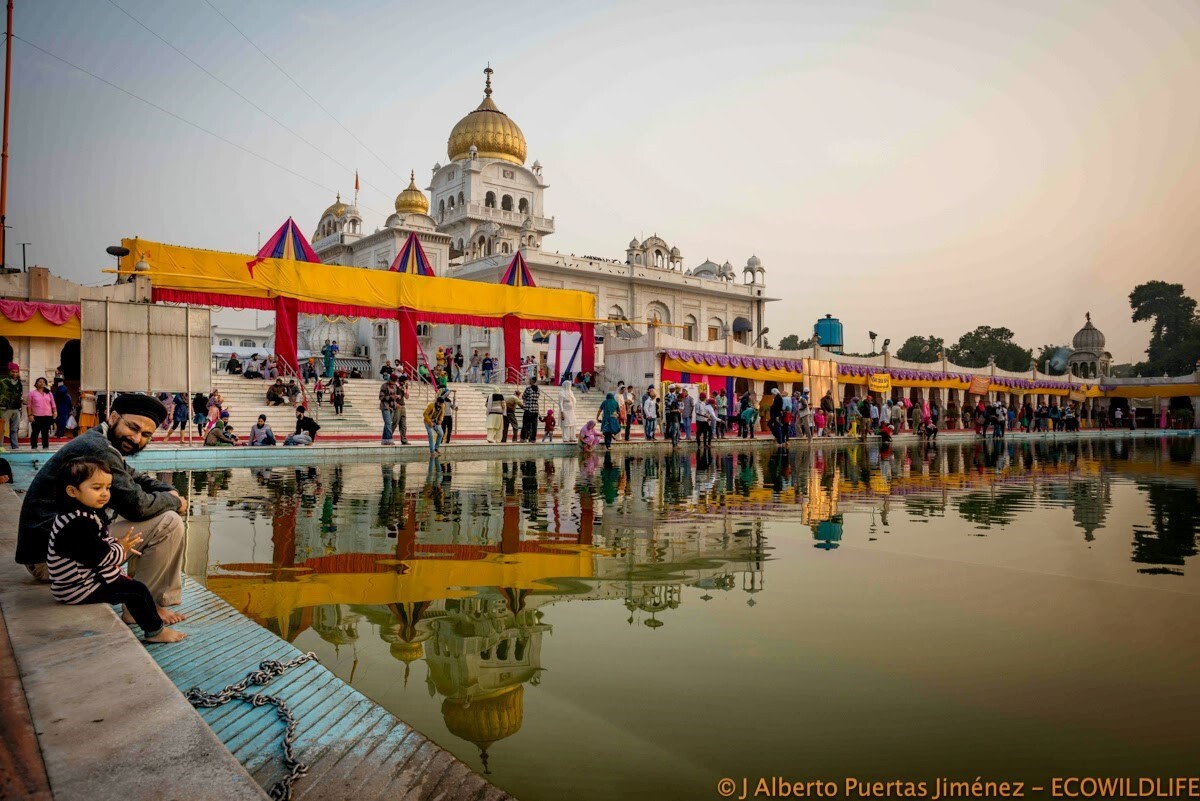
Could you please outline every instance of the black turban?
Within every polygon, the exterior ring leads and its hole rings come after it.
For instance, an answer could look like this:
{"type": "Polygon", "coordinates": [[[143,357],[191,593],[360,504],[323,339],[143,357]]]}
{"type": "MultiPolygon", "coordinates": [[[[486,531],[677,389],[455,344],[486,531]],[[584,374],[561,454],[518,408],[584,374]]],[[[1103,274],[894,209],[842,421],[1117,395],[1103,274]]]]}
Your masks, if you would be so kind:
{"type": "Polygon", "coordinates": [[[116,398],[111,409],[118,414],[143,416],[152,419],[157,427],[167,418],[167,410],[163,403],[153,396],[139,393],[125,393],[116,398]]]}

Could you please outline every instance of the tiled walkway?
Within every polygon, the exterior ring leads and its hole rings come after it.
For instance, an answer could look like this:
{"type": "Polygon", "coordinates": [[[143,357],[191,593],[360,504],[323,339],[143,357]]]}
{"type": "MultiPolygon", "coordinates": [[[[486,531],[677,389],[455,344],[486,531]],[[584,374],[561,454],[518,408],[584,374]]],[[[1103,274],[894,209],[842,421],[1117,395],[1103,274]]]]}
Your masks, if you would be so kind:
{"type": "MultiPolygon", "coordinates": [[[[361,694],[314,661],[296,667],[260,690],[287,700],[297,720],[296,754],[310,771],[296,783],[294,799],[457,799],[495,801],[511,798],[447,752],[361,694]]],[[[179,627],[190,635],[182,644],[153,649],[153,656],[181,692],[198,685],[210,693],[238,681],[265,659],[291,660],[302,652],[240,614],[218,597],[185,576],[183,611],[189,619],[179,627]]],[[[283,776],[281,737],[283,729],[273,706],[254,707],[240,701],[200,711],[203,719],[262,787],[268,789],[283,776]]]]}

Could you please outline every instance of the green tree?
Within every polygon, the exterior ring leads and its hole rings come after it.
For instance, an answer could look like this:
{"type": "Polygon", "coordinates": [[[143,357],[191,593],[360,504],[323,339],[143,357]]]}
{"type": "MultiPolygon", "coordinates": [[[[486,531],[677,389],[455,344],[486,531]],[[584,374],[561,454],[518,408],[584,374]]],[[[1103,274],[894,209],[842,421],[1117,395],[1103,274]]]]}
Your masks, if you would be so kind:
{"type": "Polygon", "coordinates": [[[1200,321],[1196,316],[1197,302],[1185,294],[1183,286],[1159,281],[1151,281],[1135,287],[1129,296],[1133,322],[1151,321],[1151,338],[1146,352],[1148,359],[1135,367],[1144,375],[1174,374],[1180,375],[1192,372],[1195,368],[1196,359],[1200,356],[1200,321]]]}
{"type": "Polygon", "coordinates": [[[1037,360],[1038,369],[1047,375],[1066,375],[1068,359],[1072,351],[1070,347],[1063,345],[1043,345],[1039,350],[1037,360]]]}
{"type": "Polygon", "coordinates": [[[812,346],[812,339],[801,340],[797,334],[789,334],[780,339],[778,345],[778,349],[791,351],[804,349],[812,346]]]}
{"type": "Polygon", "coordinates": [[[924,363],[931,363],[938,360],[938,354],[944,351],[944,342],[942,338],[930,335],[926,337],[916,336],[910,336],[896,352],[896,358],[906,361],[924,363]]]}
{"type": "Polygon", "coordinates": [[[1028,371],[1032,358],[1032,351],[1021,347],[1012,341],[1014,334],[1011,330],[1003,327],[980,326],[970,332],[965,333],[947,351],[948,358],[954,363],[966,367],[981,368],[987,365],[989,357],[994,358],[996,366],[1000,369],[1017,372],[1028,371]]]}

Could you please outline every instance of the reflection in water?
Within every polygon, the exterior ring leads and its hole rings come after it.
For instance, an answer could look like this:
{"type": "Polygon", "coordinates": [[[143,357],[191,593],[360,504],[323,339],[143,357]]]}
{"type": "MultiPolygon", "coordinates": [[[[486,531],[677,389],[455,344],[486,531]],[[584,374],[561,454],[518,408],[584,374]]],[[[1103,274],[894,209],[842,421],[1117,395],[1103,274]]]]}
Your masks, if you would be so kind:
{"type": "MultiPolygon", "coordinates": [[[[553,623],[595,663],[607,660],[609,648],[645,648],[632,634],[678,622],[677,649],[733,624],[781,629],[787,618],[747,618],[774,590],[781,600],[804,588],[796,542],[825,559],[871,558],[864,550],[983,564],[1000,563],[1031,573],[1082,570],[1092,577],[1153,588],[1182,580],[1196,593],[1189,560],[1196,555],[1199,471],[1194,439],[1174,438],[1137,446],[1118,440],[964,444],[935,448],[799,447],[788,453],[696,453],[688,448],[670,455],[386,465],[350,464],[316,468],[208,472],[173,475],[175,486],[193,495],[193,533],[213,528],[206,559],[188,569],[245,614],[290,642],[315,636],[331,646],[335,670],[472,764],[489,772],[496,767],[493,745],[517,735],[525,720],[527,689],[544,681],[543,645],[553,623]],[[441,721],[438,725],[406,693],[417,664],[441,721]],[[391,681],[380,654],[404,665],[395,685],[391,681]],[[743,601],[740,613],[723,603],[706,616],[705,605],[724,599],[743,601]],[[579,643],[576,634],[597,631],[597,642],[579,643]],[[629,635],[610,628],[617,615],[629,635]]],[[[554,775],[555,754],[525,749],[506,758],[528,763],[533,774],[554,775]]],[[[553,791],[517,771],[508,787],[522,797],[553,797],[553,791]]],[[[698,667],[668,660],[657,668],[679,674],[698,667]]],[[[920,587],[892,602],[921,605],[920,587]]],[[[639,704],[637,675],[623,703],[639,704]]],[[[739,669],[755,675],[755,657],[747,654],[739,669]]],[[[901,581],[909,563],[896,560],[890,569],[901,581]]],[[[564,677],[587,686],[600,674],[564,677]]]]}

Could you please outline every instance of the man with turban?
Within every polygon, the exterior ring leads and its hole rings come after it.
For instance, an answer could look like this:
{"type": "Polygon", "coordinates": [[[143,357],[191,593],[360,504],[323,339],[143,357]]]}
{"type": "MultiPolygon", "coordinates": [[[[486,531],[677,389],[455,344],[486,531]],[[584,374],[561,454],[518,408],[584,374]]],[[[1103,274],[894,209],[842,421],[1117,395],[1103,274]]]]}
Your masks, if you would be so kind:
{"type": "Polygon", "coordinates": [[[143,450],[167,415],[166,407],[154,396],[128,392],[117,397],[105,422],[61,447],[36,474],[24,498],[19,521],[16,560],[40,581],[50,581],[46,566],[49,532],[60,507],[61,472],[66,464],[77,458],[94,459],[104,464],[112,475],[111,497],[107,507],[121,517],[110,525],[110,533],[117,540],[134,530],[142,535],[141,555],[129,558],[129,572],[150,589],[165,625],[181,621],[184,616],[164,608],[181,603],[181,575],[184,552],[184,526],[180,515],[186,513],[187,503],[172,486],[137,471],[126,463],[126,458],[143,450]]]}

